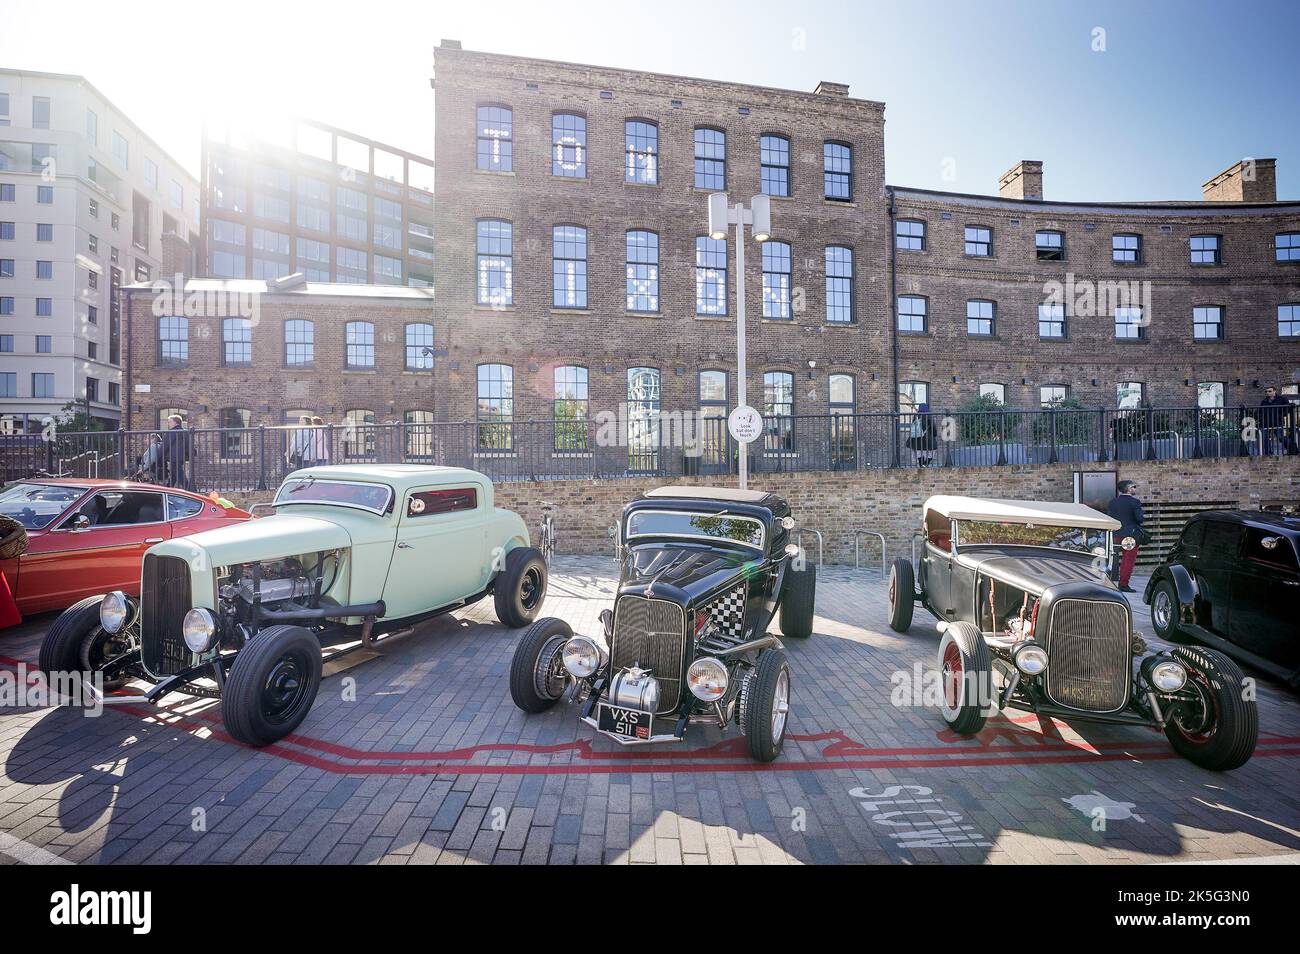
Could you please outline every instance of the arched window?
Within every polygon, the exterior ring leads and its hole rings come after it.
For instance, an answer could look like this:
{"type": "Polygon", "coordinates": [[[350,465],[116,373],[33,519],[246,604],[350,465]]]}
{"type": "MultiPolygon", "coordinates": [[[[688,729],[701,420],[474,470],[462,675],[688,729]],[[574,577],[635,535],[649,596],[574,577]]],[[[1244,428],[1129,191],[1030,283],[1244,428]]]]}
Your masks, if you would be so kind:
{"type": "Polygon", "coordinates": [[[658,184],[658,128],[656,124],[643,120],[627,120],[625,124],[625,181],[643,184],[658,184]]]}
{"type": "Polygon", "coordinates": [[[853,469],[856,465],[856,407],[855,380],[852,374],[836,373],[828,377],[828,406],[831,426],[830,443],[833,469],[853,469]]]}
{"type": "Polygon", "coordinates": [[[375,413],[367,409],[349,409],[344,412],[341,431],[343,459],[352,460],[366,459],[375,457],[375,413]]]}
{"type": "Polygon", "coordinates": [[[223,364],[228,367],[251,367],[251,346],[252,324],[250,319],[242,318],[228,318],[223,320],[223,364]]]}
{"type": "Polygon", "coordinates": [[[311,367],[314,363],[314,324],[311,320],[296,319],[286,321],[284,325],[285,355],[285,363],[287,367],[311,367]]]}
{"type": "Polygon", "coordinates": [[[166,368],[178,368],[188,366],[188,319],[182,316],[164,316],[159,318],[159,333],[158,366],[166,368]]]}
{"type": "Polygon", "coordinates": [[[253,435],[249,429],[251,425],[251,410],[239,408],[224,408],[219,413],[219,426],[222,430],[221,441],[221,456],[225,459],[246,459],[252,457],[253,435]]]}
{"type": "Polygon", "coordinates": [[[345,368],[350,370],[365,369],[373,369],[375,365],[374,325],[369,322],[347,322],[345,329],[345,368]]]}
{"type": "Polygon", "coordinates": [[[555,113],[552,117],[552,175],[561,177],[586,178],[586,120],[584,116],[571,113],[555,113]]]}
{"type": "Polygon", "coordinates": [[[588,446],[589,378],[588,368],[581,366],[559,366],[554,369],[553,413],[554,417],[554,447],[556,451],[586,451],[588,446]]]}
{"type": "Polygon", "coordinates": [[[760,184],[762,193],[770,196],[787,197],[791,194],[790,171],[790,144],[787,138],[776,135],[765,135],[760,138],[760,184]]]}
{"type": "Polygon", "coordinates": [[[763,318],[786,320],[791,319],[792,250],[790,244],[774,241],[768,241],[762,244],[762,271],[763,318]]]}
{"type": "Polygon", "coordinates": [[[498,105],[484,105],[477,108],[476,119],[477,147],[476,154],[477,168],[491,171],[508,172],[513,170],[513,116],[511,108],[498,105]]]}
{"type": "Polygon", "coordinates": [[[627,379],[629,470],[636,472],[657,471],[659,462],[661,391],[661,380],[659,369],[647,367],[628,368],[627,379]]]}
{"type": "Polygon", "coordinates": [[[587,307],[587,229],[576,225],[555,225],[552,232],[553,246],[553,307],[580,309],[587,307]]]}
{"type": "Polygon", "coordinates": [[[626,307],[628,311],[655,312],[659,310],[659,239],[656,232],[633,230],[626,233],[626,307]]]}
{"type": "Polygon", "coordinates": [[[826,321],[834,323],[851,323],[854,319],[853,299],[854,271],[853,253],[850,248],[842,246],[828,246],[825,251],[826,297],[826,321]]]}
{"type": "Polygon", "coordinates": [[[476,257],[476,300],[479,305],[508,306],[513,304],[513,227],[508,221],[485,219],[477,222],[476,257]]]}
{"type": "Polygon", "coordinates": [[[510,452],[514,450],[513,433],[513,370],[510,365],[498,364],[482,364],[477,367],[477,392],[478,446],[480,450],[510,452]]]}
{"type": "Polygon", "coordinates": [[[405,456],[407,460],[432,460],[434,456],[434,440],[433,431],[434,413],[427,410],[406,410],[403,417],[405,436],[405,456]]]}
{"type": "Polygon", "coordinates": [[[698,236],[696,240],[696,314],[711,316],[725,316],[727,312],[727,273],[728,267],[726,239],[716,240],[707,236],[698,236]]]}

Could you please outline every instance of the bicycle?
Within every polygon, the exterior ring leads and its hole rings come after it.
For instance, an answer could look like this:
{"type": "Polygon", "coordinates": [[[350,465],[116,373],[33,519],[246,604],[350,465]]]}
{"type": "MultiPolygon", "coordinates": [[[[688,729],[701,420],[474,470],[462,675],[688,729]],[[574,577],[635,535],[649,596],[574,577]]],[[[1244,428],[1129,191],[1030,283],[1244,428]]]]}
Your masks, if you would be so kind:
{"type": "Polygon", "coordinates": [[[552,516],[553,505],[548,502],[541,502],[542,511],[541,528],[538,547],[545,561],[549,567],[555,554],[557,539],[557,535],[554,520],[552,516]]]}

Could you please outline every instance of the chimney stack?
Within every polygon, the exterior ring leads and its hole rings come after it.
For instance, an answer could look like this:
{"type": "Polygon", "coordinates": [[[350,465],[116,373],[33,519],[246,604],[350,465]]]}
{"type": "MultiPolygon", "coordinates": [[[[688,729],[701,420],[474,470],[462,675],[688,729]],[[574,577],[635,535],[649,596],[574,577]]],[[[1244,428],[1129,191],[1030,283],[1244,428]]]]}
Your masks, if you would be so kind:
{"type": "Polygon", "coordinates": [[[1205,202],[1238,202],[1259,203],[1276,201],[1275,158],[1251,159],[1247,158],[1236,163],[1203,184],[1203,197],[1205,202]]]}
{"type": "Polygon", "coordinates": [[[821,95],[828,95],[845,97],[848,96],[849,90],[848,84],[837,83],[823,80],[819,82],[815,88],[814,93],[821,95]]]}
{"type": "Polygon", "coordinates": [[[999,195],[1004,198],[1041,201],[1043,197],[1042,180],[1042,162],[1035,160],[1022,160],[1001,176],[999,180],[999,195]]]}

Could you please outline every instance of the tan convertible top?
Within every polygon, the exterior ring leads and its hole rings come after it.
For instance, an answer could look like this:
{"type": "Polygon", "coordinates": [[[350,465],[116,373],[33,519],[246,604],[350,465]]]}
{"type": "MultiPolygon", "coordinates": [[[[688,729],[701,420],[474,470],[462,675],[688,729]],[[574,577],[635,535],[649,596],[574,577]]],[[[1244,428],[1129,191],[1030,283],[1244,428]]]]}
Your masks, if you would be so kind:
{"type": "Polygon", "coordinates": [[[952,519],[1075,527],[1114,531],[1120,528],[1120,522],[1086,505],[1071,503],[1045,502],[943,495],[929,497],[924,506],[926,525],[931,513],[952,519]]]}

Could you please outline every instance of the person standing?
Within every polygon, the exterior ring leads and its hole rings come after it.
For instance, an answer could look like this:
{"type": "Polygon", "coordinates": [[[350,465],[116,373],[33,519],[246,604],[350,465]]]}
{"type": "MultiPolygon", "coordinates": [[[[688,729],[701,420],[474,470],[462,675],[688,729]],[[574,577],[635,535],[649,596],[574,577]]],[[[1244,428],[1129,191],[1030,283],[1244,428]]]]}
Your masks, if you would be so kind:
{"type": "Polygon", "coordinates": [[[286,457],[287,463],[291,471],[311,466],[315,463],[315,433],[312,428],[312,417],[302,414],[299,418],[299,426],[290,432],[290,439],[286,457]]]}
{"type": "Polygon", "coordinates": [[[1290,435],[1290,419],[1294,411],[1290,401],[1279,394],[1275,386],[1268,386],[1265,390],[1265,397],[1258,408],[1258,425],[1261,429],[1263,440],[1263,456],[1270,456],[1274,454],[1274,441],[1277,440],[1283,453],[1290,455],[1298,452],[1290,435]]]}
{"type": "Polygon", "coordinates": [[[330,433],[325,424],[324,420],[319,416],[313,416],[312,421],[314,432],[313,446],[314,450],[314,465],[326,465],[330,463],[330,433]]]}
{"type": "Polygon", "coordinates": [[[1146,532],[1143,528],[1144,517],[1141,503],[1137,496],[1137,481],[1126,479],[1119,482],[1117,487],[1118,493],[1107,507],[1107,514],[1120,522],[1120,527],[1115,536],[1120,545],[1120,555],[1116,576],[1120,591],[1132,593],[1136,591],[1129,585],[1141,544],[1146,539],[1146,532]],[[1131,537],[1134,546],[1123,548],[1123,542],[1131,537]]]}
{"type": "Polygon", "coordinates": [[[166,474],[166,482],[168,486],[183,488],[187,486],[186,464],[189,457],[189,436],[185,430],[183,418],[178,414],[173,414],[168,417],[168,428],[162,436],[162,448],[166,474]]]}

